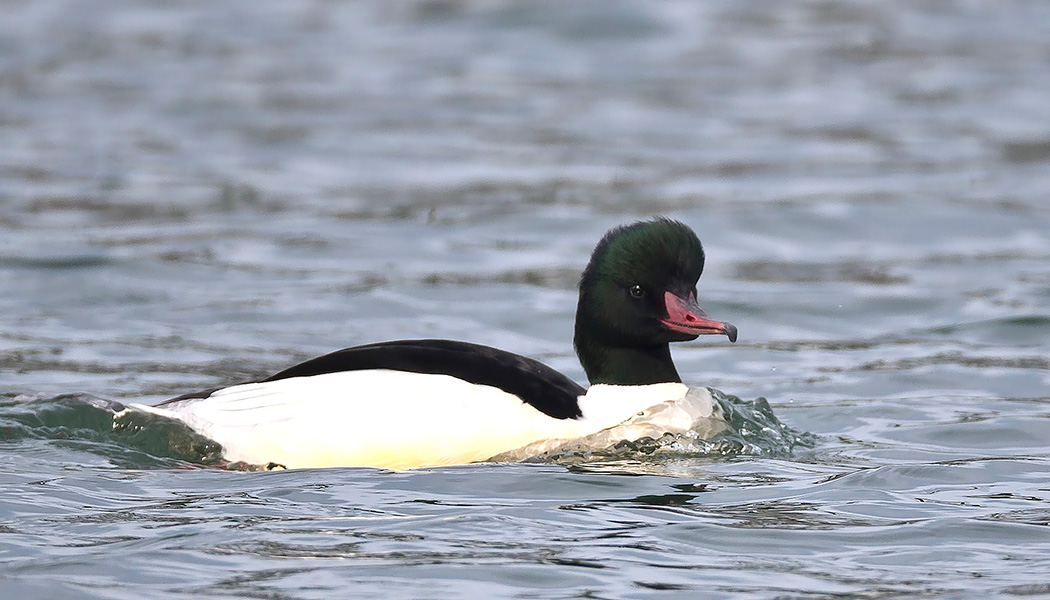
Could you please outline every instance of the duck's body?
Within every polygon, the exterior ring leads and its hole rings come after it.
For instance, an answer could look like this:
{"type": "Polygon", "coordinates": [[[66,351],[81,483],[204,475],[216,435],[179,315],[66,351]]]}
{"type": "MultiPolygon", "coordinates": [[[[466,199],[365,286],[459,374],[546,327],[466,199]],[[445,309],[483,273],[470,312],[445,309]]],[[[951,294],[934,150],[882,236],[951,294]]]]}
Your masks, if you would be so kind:
{"type": "Polygon", "coordinates": [[[529,445],[539,440],[568,440],[590,435],[619,424],[655,404],[683,399],[688,387],[679,383],[655,384],[623,392],[623,386],[595,385],[575,402],[584,417],[554,418],[499,387],[475,384],[452,376],[370,369],[237,385],[217,390],[206,398],[175,401],[154,408],[150,411],[182,421],[199,433],[222,444],[226,460],[257,464],[278,463],[288,468],[360,465],[396,469],[477,462],[529,445]]]}
{"type": "MultiPolygon", "coordinates": [[[[681,432],[695,425],[696,417],[717,418],[709,397],[690,395],[671,362],[667,342],[691,339],[702,333],[723,333],[735,341],[735,327],[710,320],[695,303],[695,285],[703,266],[703,251],[697,238],[684,224],[660,219],[617,229],[603,237],[582,277],[574,343],[592,385],[588,390],[538,361],[489,347],[444,340],[413,340],[373,344],[345,349],[299,364],[267,379],[176,398],[155,407],[133,407],[176,419],[223,446],[225,459],[253,464],[275,463],[288,467],[331,466],[363,466],[402,468],[476,462],[552,440],[571,440],[593,435],[649,414],[662,414],[660,428],[681,432]],[[685,402],[680,411],[652,409],[685,402]]],[[[630,429],[618,429],[626,437],[630,429]]]]}

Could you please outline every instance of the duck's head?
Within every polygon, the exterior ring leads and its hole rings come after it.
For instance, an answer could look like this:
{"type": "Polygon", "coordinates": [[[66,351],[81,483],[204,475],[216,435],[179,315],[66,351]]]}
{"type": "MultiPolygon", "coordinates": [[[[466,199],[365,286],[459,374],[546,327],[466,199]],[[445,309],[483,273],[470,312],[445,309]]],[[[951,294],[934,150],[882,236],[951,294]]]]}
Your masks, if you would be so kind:
{"type": "Polygon", "coordinates": [[[608,232],[597,245],[581,278],[574,344],[590,383],[633,385],[681,381],[670,358],[668,343],[692,340],[703,334],[724,334],[732,341],[736,341],[737,331],[733,325],[712,320],[699,306],[696,299],[696,285],[704,266],[705,256],[700,240],[689,227],[677,221],[662,218],[619,227],[608,232]]]}

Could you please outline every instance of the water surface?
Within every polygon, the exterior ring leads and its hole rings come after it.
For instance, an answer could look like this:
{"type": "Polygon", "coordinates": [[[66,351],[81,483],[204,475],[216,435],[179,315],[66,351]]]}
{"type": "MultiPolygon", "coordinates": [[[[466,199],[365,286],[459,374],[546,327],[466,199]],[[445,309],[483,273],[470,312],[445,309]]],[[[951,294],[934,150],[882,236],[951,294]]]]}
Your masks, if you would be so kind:
{"type": "Polygon", "coordinates": [[[817,2],[431,2],[54,2],[7,1],[0,25],[0,485],[0,595],[13,598],[272,597],[279,598],[1050,597],[1050,104],[1050,6],[1045,3],[817,2]],[[633,452],[581,461],[478,465],[404,472],[352,469],[246,472],[199,468],[154,439],[128,442],[96,421],[102,411],[63,411],[72,393],[122,402],[156,402],[182,393],[265,376],[299,360],[350,345],[397,338],[440,337],[474,341],[533,356],[582,381],[571,346],[576,280],[595,241],[610,227],[656,213],[687,221],[704,241],[709,264],[699,286],[702,306],[741,329],[738,344],[706,338],[675,348],[684,379],[751,401],[765,397],[780,422],[812,436],[812,444],[749,453],[633,452]]]}

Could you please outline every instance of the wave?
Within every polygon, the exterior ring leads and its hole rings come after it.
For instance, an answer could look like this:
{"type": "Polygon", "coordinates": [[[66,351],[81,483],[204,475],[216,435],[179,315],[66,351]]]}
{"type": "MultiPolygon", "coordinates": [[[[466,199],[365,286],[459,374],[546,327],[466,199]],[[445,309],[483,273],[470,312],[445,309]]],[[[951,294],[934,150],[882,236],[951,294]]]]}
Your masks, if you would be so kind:
{"type": "Polygon", "coordinates": [[[82,393],[45,397],[8,394],[0,395],[0,443],[28,440],[52,440],[66,444],[75,443],[77,447],[108,458],[116,465],[127,468],[171,467],[183,463],[198,465],[222,465],[222,450],[219,444],[198,434],[181,422],[126,410],[122,403],[82,393]]]}

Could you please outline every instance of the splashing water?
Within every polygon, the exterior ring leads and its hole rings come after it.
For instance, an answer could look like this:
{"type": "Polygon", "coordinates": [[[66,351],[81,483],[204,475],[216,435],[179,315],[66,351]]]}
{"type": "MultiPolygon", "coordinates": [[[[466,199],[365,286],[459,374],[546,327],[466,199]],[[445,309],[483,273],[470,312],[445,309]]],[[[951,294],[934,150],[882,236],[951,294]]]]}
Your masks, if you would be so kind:
{"type": "Polygon", "coordinates": [[[651,462],[655,460],[749,456],[782,456],[791,454],[796,448],[812,448],[817,438],[811,434],[795,430],[777,419],[765,397],[747,401],[712,388],[697,388],[690,390],[687,399],[707,398],[715,404],[712,419],[698,419],[689,430],[679,433],[668,432],[631,439],[621,438],[610,444],[598,445],[591,443],[590,437],[574,440],[526,458],[525,462],[552,462],[562,464],[620,461],[651,462]]]}
{"type": "MultiPolygon", "coordinates": [[[[652,409],[620,426],[583,438],[527,448],[493,457],[494,461],[517,461],[574,464],[596,461],[664,460],[671,458],[700,458],[787,455],[796,447],[812,447],[814,436],[794,430],[777,419],[764,397],[748,402],[714,389],[698,388],[690,392],[682,403],[652,409]],[[671,410],[688,411],[694,425],[687,431],[679,433],[661,433],[661,419],[671,410]]],[[[104,456],[119,466],[130,468],[170,467],[181,463],[242,469],[253,466],[224,463],[220,444],[197,433],[181,422],[140,411],[128,411],[123,404],[87,394],[69,394],[46,398],[10,395],[0,398],[0,443],[29,439],[46,439],[104,456]]]]}

